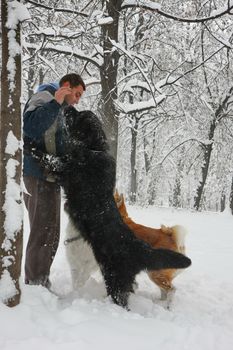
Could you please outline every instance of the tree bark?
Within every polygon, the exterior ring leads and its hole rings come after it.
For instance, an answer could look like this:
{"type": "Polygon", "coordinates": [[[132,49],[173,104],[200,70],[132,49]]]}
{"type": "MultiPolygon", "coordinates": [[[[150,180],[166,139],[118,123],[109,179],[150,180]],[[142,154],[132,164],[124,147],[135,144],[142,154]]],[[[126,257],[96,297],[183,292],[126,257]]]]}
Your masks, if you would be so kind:
{"type": "MultiPolygon", "coordinates": [[[[9,81],[9,73],[7,70],[7,65],[9,58],[9,42],[8,38],[9,30],[6,26],[7,16],[7,0],[1,0],[2,27],[2,60],[1,83],[1,108],[0,131],[1,140],[0,143],[0,190],[1,194],[0,199],[0,274],[1,282],[4,283],[4,276],[8,275],[12,282],[13,287],[12,292],[2,301],[7,305],[11,307],[17,305],[20,301],[21,290],[19,284],[19,279],[21,271],[22,245],[22,220],[23,216],[20,187],[21,175],[22,153],[20,147],[20,142],[13,152],[6,149],[8,137],[13,134],[14,140],[21,140],[21,107],[20,103],[21,91],[21,55],[17,54],[14,58],[15,66],[15,72],[14,87],[11,86],[11,81],[9,81]],[[20,214],[20,225],[13,234],[9,232],[9,228],[7,225],[7,220],[12,223],[18,219],[14,210],[17,208],[17,214],[20,214]],[[9,200],[10,208],[6,208],[7,199],[9,200]],[[12,162],[15,167],[15,171],[12,171],[12,162]]],[[[17,43],[20,45],[20,24],[15,31],[17,43]]]]}
{"type": "Polygon", "coordinates": [[[137,147],[137,143],[138,129],[139,119],[135,116],[133,119],[134,123],[131,128],[131,152],[130,156],[131,166],[131,172],[130,191],[130,201],[131,203],[135,203],[136,202],[137,188],[137,170],[136,165],[137,147]]]}
{"type": "MultiPolygon", "coordinates": [[[[194,207],[196,210],[200,210],[202,197],[208,174],[208,172],[210,164],[210,160],[213,148],[213,143],[211,143],[205,146],[205,147],[203,164],[201,170],[201,180],[197,189],[195,198],[194,199],[194,207]]],[[[214,119],[211,124],[208,137],[209,141],[213,142],[214,133],[216,128],[216,119],[214,119]]]]}
{"type": "Polygon", "coordinates": [[[212,142],[211,143],[205,146],[204,159],[204,163],[202,167],[202,178],[200,184],[197,189],[197,194],[194,200],[194,209],[199,210],[201,206],[201,200],[208,173],[210,162],[211,154],[213,149],[213,145],[214,135],[216,127],[220,121],[227,114],[228,104],[233,92],[233,86],[231,86],[224,98],[216,110],[214,118],[210,126],[209,134],[208,135],[208,140],[212,142]]]}
{"type": "Polygon", "coordinates": [[[233,215],[233,176],[232,178],[231,189],[229,201],[229,204],[232,215],[233,215]]]}
{"type": "Polygon", "coordinates": [[[106,4],[107,15],[113,18],[113,22],[102,26],[102,36],[104,57],[104,61],[100,71],[102,92],[102,116],[105,129],[109,142],[111,152],[115,159],[117,159],[117,149],[118,127],[118,119],[119,113],[115,103],[117,99],[118,95],[117,90],[117,77],[118,69],[119,53],[114,49],[110,40],[118,41],[118,37],[119,19],[122,0],[111,0],[102,2],[106,4]]]}
{"type": "Polygon", "coordinates": [[[224,211],[226,207],[226,196],[224,192],[223,192],[220,199],[220,211],[223,212],[224,212],[224,211]]]}
{"type": "Polygon", "coordinates": [[[174,186],[173,191],[172,201],[172,206],[176,208],[181,208],[182,204],[181,203],[181,183],[179,174],[177,174],[176,177],[174,186]]]}

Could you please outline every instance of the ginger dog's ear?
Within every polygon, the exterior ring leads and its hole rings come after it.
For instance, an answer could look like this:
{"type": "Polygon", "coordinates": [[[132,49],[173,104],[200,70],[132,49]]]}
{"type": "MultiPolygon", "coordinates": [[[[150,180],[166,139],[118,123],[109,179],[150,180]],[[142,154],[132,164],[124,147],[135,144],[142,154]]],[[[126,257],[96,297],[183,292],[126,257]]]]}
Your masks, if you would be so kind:
{"type": "Polygon", "coordinates": [[[124,204],[124,198],[122,192],[119,196],[117,203],[117,207],[119,208],[123,205],[121,204],[124,204]]]}
{"type": "Polygon", "coordinates": [[[115,200],[118,208],[122,205],[123,195],[124,194],[119,194],[118,190],[116,188],[114,195],[115,200]]]}

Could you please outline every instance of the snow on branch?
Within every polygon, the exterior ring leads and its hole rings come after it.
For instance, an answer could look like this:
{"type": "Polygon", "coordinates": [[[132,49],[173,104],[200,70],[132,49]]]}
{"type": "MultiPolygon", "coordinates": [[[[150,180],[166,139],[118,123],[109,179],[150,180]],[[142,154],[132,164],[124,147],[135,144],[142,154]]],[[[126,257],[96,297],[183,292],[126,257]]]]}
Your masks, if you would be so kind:
{"type": "Polygon", "coordinates": [[[196,138],[188,138],[179,143],[170,150],[161,160],[156,163],[156,165],[162,165],[167,158],[177,149],[179,148],[184,144],[188,142],[195,142],[199,143],[200,146],[204,148],[208,145],[214,142],[212,140],[208,140],[204,141],[196,138]]]}
{"type": "Polygon", "coordinates": [[[225,46],[229,49],[232,49],[232,46],[230,42],[230,38],[228,39],[224,39],[226,38],[219,37],[219,35],[215,34],[210,30],[206,24],[204,24],[205,27],[211,36],[217,41],[225,46]]]}
{"type": "Polygon", "coordinates": [[[124,0],[121,7],[122,9],[132,7],[140,7],[146,9],[152,10],[153,11],[157,11],[161,9],[161,5],[159,3],[150,1],[140,0],[124,0]]]}
{"type": "Polygon", "coordinates": [[[107,25],[113,23],[113,18],[109,16],[107,17],[103,17],[98,19],[97,24],[98,22],[98,25],[102,26],[107,25]]]}
{"type": "MultiPolygon", "coordinates": [[[[102,59],[100,58],[95,58],[90,56],[92,55],[87,55],[82,51],[68,46],[56,45],[48,44],[48,43],[43,47],[43,51],[51,51],[56,52],[60,54],[66,54],[71,55],[80,59],[88,62],[94,65],[98,68],[100,68],[102,64],[102,59]]],[[[38,45],[27,43],[26,46],[27,49],[30,49],[38,51],[39,48],[38,45]]]]}
{"type": "Polygon", "coordinates": [[[150,100],[146,101],[134,102],[136,103],[131,104],[127,102],[128,103],[123,103],[117,102],[117,106],[120,111],[121,112],[127,114],[131,114],[133,113],[146,111],[153,108],[156,108],[166,97],[165,95],[161,95],[156,98],[151,98],[150,100]]]}
{"type": "MultiPolygon", "coordinates": [[[[119,43],[116,42],[116,41],[109,39],[112,45],[125,54],[136,66],[148,85],[148,87],[154,100],[154,105],[157,106],[157,101],[155,96],[154,98],[154,92],[151,86],[149,79],[148,79],[146,74],[140,66],[136,59],[137,58],[139,58],[140,59],[137,54],[135,55],[134,53],[127,50],[119,43]],[[133,57],[134,56],[136,57],[133,57]]],[[[160,95],[161,93],[161,91],[157,89],[155,88],[160,95]]],[[[163,96],[162,94],[161,96],[163,96]]]]}
{"type": "MultiPolygon", "coordinates": [[[[121,89],[119,89],[119,93],[120,95],[128,91],[133,91],[134,88],[138,88],[147,92],[150,93],[151,91],[147,82],[140,81],[137,79],[129,79],[131,80],[127,81],[121,89]]],[[[121,85],[123,85],[122,83],[121,85]]],[[[119,82],[118,83],[119,85],[119,82]]]]}
{"type": "Polygon", "coordinates": [[[172,78],[172,72],[167,75],[167,77],[159,82],[159,88],[161,88],[167,85],[171,85],[177,83],[177,81],[194,71],[200,67],[213,57],[224,48],[227,46],[224,46],[226,45],[222,46],[212,54],[209,56],[204,60],[197,65],[191,69],[185,72],[181,75],[176,78],[172,78]]]}
{"type": "Polygon", "coordinates": [[[88,79],[85,79],[85,83],[86,87],[94,85],[100,85],[101,83],[100,79],[94,78],[96,77],[92,77],[88,79]]]}
{"type": "Polygon", "coordinates": [[[223,16],[227,14],[231,14],[231,10],[233,9],[233,0],[228,1],[228,5],[212,12],[209,17],[203,18],[184,18],[173,15],[169,13],[167,13],[161,10],[161,6],[160,4],[149,1],[143,0],[124,0],[121,7],[122,9],[133,8],[138,8],[138,7],[143,9],[153,11],[167,18],[175,20],[175,21],[191,23],[201,23],[215,19],[216,19],[223,16]]]}
{"type": "Polygon", "coordinates": [[[81,12],[66,8],[61,8],[51,7],[31,0],[27,0],[27,2],[35,6],[36,7],[40,7],[45,9],[51,11],[51,10],[55,12],[62,12],[71,13],[75,15],[78,15],[84,17],[89,17],[89,15],[85,13],[81,12]]]}

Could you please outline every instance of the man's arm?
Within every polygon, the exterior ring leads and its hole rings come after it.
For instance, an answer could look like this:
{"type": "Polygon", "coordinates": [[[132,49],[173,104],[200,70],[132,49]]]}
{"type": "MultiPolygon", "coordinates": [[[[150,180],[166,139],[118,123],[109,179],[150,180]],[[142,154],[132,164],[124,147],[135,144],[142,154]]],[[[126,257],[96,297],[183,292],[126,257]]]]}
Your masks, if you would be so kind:
{"type": "Polygon", "coordinates": [[[56,91],[54,97],[50,92],[46,91],[39,92],[33,95],[29,101],[24,113],[24,134],[28,137],[32,139],[40,139],[53,123],[58,115],[65,98],[68,95],[72,92],[71,88],[67,87],[61,87],[56,91]]]}
{"type": "Polygon", "coordinates": [[[30,155],[40,164],[42,168],[55,177],[59,178],[59,176],[68,171],[69,166],[70,156],[69,155],[65,155],[60,157],[43,152],[34,147],[32,143],[25,149],[26,154],[28,151],[30,155]]]}

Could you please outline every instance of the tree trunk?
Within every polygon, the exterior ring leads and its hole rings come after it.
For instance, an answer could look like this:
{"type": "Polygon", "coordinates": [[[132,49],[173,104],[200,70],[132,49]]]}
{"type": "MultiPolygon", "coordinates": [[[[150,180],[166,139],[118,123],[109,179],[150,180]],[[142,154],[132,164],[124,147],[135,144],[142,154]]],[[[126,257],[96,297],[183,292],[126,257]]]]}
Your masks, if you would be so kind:
{"type": "MultiPolygon", "coordinates": [[[[7,65],[9,58],[9,46],[8,35],[10,31],[6,26],[7,16],[7,5],[10,1],[2,0],[1,3],[2,25],[2,60],[1,83],[1,94],[0,145],[0,190],[1,192],[0,201],[0,276],[1,298],[5,304],[11,307],[19,303],[21,293],[19,283],[19,279],[21,271],[22,245],[22,220],[23,216],[20,185],[21,177],[21,161],[22,155],[19,140],[21,140],[21,108],[20,104],[21,90],[21,55],[17,54],[13,59],[15,64],[15,77],[10,81],[7,69],[7,65]],[[14,86],[10,85],[14,82],[14,86]]],[[[20,45],[20,26],[18,25],[15,31],[17,45],[20,45]]],[[[11,28],[11,39],[13,33],[11,28]]]]}
{"type": "Polygon", "coordinates": [[[137,172],[136,165],[137,147],[137,143],[138,127],[139,119],[135,117],[133,118],[132,118],[135,122],[133,126],[132,124],[131,131],[131,153],[130,157],[131,163],[131,173],[130,192],[130,201],[131,203],[135,203],[136,202],[137,186],[137,172]]]}
{"type": "Polygon", "coordinates": [[[174,186],[173,191],[172,201],[172,206],[176,208],[180,208],[182,207],[181,200],[181,183],[179,174],[177,174],[176,177],[174,186]]]}
{"type": "Polygon", "coordinates": [[[220,211],[223,212],[224,212],[224,211],[226,207],[226,196],[224,192],[223,192],[220,199],[220,211]]]}
{"type": "MultiPolygon", "coordinates": [[[[200,182],[196,192],[197,193],[194,199],[194,207],[196,210],[200,210],[202,197],[203,196],[204,186],[205,186],[209,168],[211,155],[213,148],[213,143],[211,143],[205,146],[204,159],[204,160],[201,171],[202,173],[201,181],[200,182]]],[[[211,124],[208,137],[209,141],[213,142],[213,139],[216,126],[216,120],[214,119],[211,124]]]]}
{"type": "Polygon", "coordinates": [[[149,143],[147,139],[147,136],[143,135],[143,154],[144,158],[145,166],[146,175],[148,175],[150,170],[151,170],[151,164],[155,151],[156,145],[155,147],[155,143],[156,135],[154,131],[152,138],[153,142],[152,148],[150,148],[150,152],[151,154],[149,156],[149,149],[148,151],[149,145],[149,143]]]}
{"type": "Polygon", "coordinates": [[[208,173],[210,163],[210,159],[213,148],[213,143],[215,130],[217,125],[219,122],[224,116],[227,111],[228,107],[229,99],[231,98],[233,91],[233,87],[232,85],[227,93],[226,93],[224,98],[216,110],[215,115],[210,127],[208,138],[211,142],[210,144],[205,146],[204,161],[204,163],[202,167],[202,178],[197,190],[197,194],[194,200],[194,209],[199,210],[201,206],[201,202],[202,196],[208,173]]]}
{"type": "Polygon", "coordinates": [[[102,26],[102,37],[103,43],[104,61],[100,71],[102,92],[102,116],[105,129],[109,142],[111,152],[115,159],[117,159],[117,149],[118,127],[118,117],[119,113],[115,104],[118,96],[117,87],[117,77],[118,69],[119,53],[113,48],[112,44],[109,39],[113,40],[118,42],[118,35],[119,19],[120,11],[122,0],[111,0],[102,2],[106,4],[107,15],[113,17],[113,22],[102,26]]]}
{"type": "Polygon", "coordinates": [[[231,189],[229,201],[229,204],[232,215],[233,215],[233,176],[232,178],[231,189]]]}
{"type": "MultiPolygon", "coordinates": [[[[173,193],[171,201],[173,206],[177,208],[181,208],[182,206],[182,192],[181,194],[182,188],[182,183],[183,179],[184,167],[183,159],[181,158],[180,158],[177,163],[177,168],[174,186],[173,189],[173,193]]],[[[184,146],[183,148],[182,146],[182,154],[184,154],[185,150],[184,146]]]]}
{"type": "Polygon", "coordinates": [[[33,68],[35,60],[35,56],[34,58],[32,50],[29,50],[29,52],[31,55],[30,59],[29,60],[29,66],[28,77],[26,82],[28,94],[28,99],[33,95],[34,91],[33,86],[35,78],[35,69],[33,68]]]}

